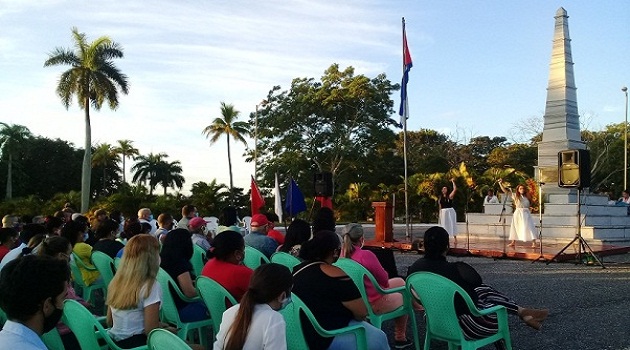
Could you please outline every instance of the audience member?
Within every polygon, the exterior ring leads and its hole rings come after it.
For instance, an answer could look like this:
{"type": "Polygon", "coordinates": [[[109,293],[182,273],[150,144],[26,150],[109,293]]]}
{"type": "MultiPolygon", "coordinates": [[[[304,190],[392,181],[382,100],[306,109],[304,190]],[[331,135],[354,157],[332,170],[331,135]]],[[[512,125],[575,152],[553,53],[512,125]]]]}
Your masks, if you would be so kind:
{"type": "Polygon", "coordinates": [[[265,215],[261,214],[256,214],[252,217],[251,226],[251,232],[244,237],[244,240],[247,245],[260,251],[269,258],[276,251],[278,244],[275,240],[267,236],[267,232],[269,225],[269,223],[265,215]]]}
{"type": "Polygon", "coordinates": [[[137,214],[138,220],[141,224],[145,223],[150,225],[150,229],[148,233],[152,234],[153,235],[157,229],[157,224],[153,217],[153,216],[150,209],[148,208],[140,208],[137,214]]]}
{"type": "Polygon", "coordinates": [[[187,204],[182,207],[181,212],[182,217],[178,222],[177,226],[180,228],[187,229],[190,220],[198,215],[197,209],[194,205],[187,204]]]}
{"type": "Polygon", "coordinates": [[[0,277],[0,307],[6,314],[8,319],[0,332],[0,349],[47,349],[40,337],[55,327],[63,314],[63,304],[67,291],[67,282],[70,276],[70,272],[66,262],[47,256],[37,256],[31,255],[10,262],[2,270],[0,277]]]}
{"type": "Polygon", "coordinates": [[[60,218],[56,216],[47,216],[45,222],[46,220],[45,226],[46,230],[49,235],[60,235],[61,233],[61,228],[63,227],[64,223],[63,219],[60,218]]]}
{"type": "Polygon", "coordinates": [[[9,215],[5,215],[2,219],[2,228],[9,228],[16,229],[19,225],[19,221],[17,216],[9,215]]]}
{"type": "Polygon", "coordinates": [[[158,224],[158,229],[156,230],[155,237],[162,243],[166,237],[167,233],[174,228],[174,220],[172,215],[168,213],[163,213],[158,216],[157,222],[158,224]]]}
{"type": "Polygon", "coordinates": [[[118,234],[119,226],[118,222],[108,219],[101,223],[96,230],[95,236],[98,241],[93,245],[93,251],[100,251],[110,256],[112,259],[116,257],[117,253],[124,248],[124,244],[116,240],[118,234]]]}
{"type": "Polygon", "coordinates": [[[324,230],[336,232],[336,223],[333,210],[327,207],[321,207],[317,212],[313,220],[312,225],[312,231],[313,233],[324,230]]]}
{"type": "MultiPolygon", "coordinates": [[[[339,268],[333,265],[339,257],[341,245],[338,235],[332,231],[320,231],[315,233],[312,239],[302,244],[300,255],[305,261],[294,268],[294,284],[293,293],[299,297],[311,311],[321,326],[325,329],[336,329],[357,324],[365,326],[368,342],[368,349],[388,349],[389,345],[384,332],[366,322],[367,310],[359,291],[351,279],[339,268]]],[[[321,337],[309,323],[302,323],[303,331],[309,348],[314,350],[327,349],[357,349],[356,339],[353,334],[340,335],[333,338],[321,337]]]]}
{"type": "Polygon", "coordinates": [[[202,271],[202,275],[210,278],[221,284],[238,302],[242,298],[248,287],[253,271],[242,264],[245,252],[245,244],[240,232],[228,230],[220,233],[213,239],[213,246],[209,253],[210,260],[205,265],[202,271]]]}
{"type": "Polygon", "coordinates": [[[233,306],[224,312],[214,347],[215,350],[232,349],[254,350],[263,349],[286,349],[286,326],[283,316],[277,312],[283,308],[291,301],[292,275],[288,268],[282,265],[272,263],[259,266],[254,272],[247,291],[239,304],[233,306]]]}
{"type": "Polygon", "coordinates": [[[207,251],[211,248],[209,237],[208,239],[207,221],[200,217],[195,217],[189,220],[187,229],[192,235],[192,239],[193,243],[199,246],[205,250],[203,251],[207,251]]]}
{"type": "MultiPolygon", "coordinates": [[[[505,306],[509,314],[517,315],[529,326],[537,330],[541,328],[542,323],[548,315],[548,310],[543,310],[523,308],[515,303],[512,299],[491,287],[483,283],[482,278],[473,267],[463,262],[447,262],[446,255],[449,249],[449,236],[446,230],[438,225],[428,229],[424,235],[424,241],[425,255],[412,264],[408,270],[408,275],[421,271],[431,272],[442,276],[451,280],[465,290],[478,307],[483,309],[498,305],[505,306]]],[[[455,309],[465,336],[470,339],[484,338],[497,332],[498,326],[496,317],[488,316],[476,317],[471,314],[465,302],[461,296],[455,295],[455,309]]],[[[505,343],[499,342],[494,345],[501,350],[505,347],[505,343]]]]}
{"type": "Polygon", "coordinates": [[[287,227],[287,235],[286,233],[284,244],[278,247],[278,251],[285,252],[290,254],[296,257],[299,257],[299,252],[302,244],[307,241],[311,238],[311,230],[310,225],[305,221],[300,219],[296,219],[287,227]]]}
{"type": "Polygon", "coordinates": [[[66,238],[73,247],[73,253],[81,260],[82,264],[76,263],[81,273],[82,278],[86,285],[90,285],[96,281],[100,277],[100,273],[95,268],[91,261],[92,247],[84,242],[88,238],[87,227],[85,223],[74,221],[70,221],[64,225],[60,235],[66,238]]]}
{"type": "MultiPolygon", "coordinates": [[[[160,267],[172,277],[186,297],[192,298],[198,295],[193,283],[192,265],[190,261],[193,255],[193,245],[190,232],[182,227],[169,232],[165,239],[160,254],[161,260],[160,267]]],[[[184,322],[194,322],[209,318],[207,309],[202,301],[192,302],[190,303],[183,300],[173,293],[173,297],[181,319],[184,322]]]]}
{"type": "Polygon", "coordinates": [[[13,228],[0,228],[0,261],[8,254],[10,250],[14,248],[18,245],[19,235],[17,231],[13,228]]]}
{"type": "Polygon", "coordinates": [[[107,299],[107,324],[111,327],[108,332],[115,342],[122,348],[129,348],[146,345],[147,335],[155,328],[166,328],[174,332],[176,330],[160,322],[159,313],[162,297],[162,290],[156,278],[159,267],[159,243],[155,238],[143,233],[131,238],[125,248],[125,253],[122,258],[118,270],[108,288],[107,299]]]}
{"type": "Polygon", "coordinates": [[[24,248],[28,248],[28,243],[34,236],[38,235],[45,236],[46,230],[43,225],[35,224],[26,224],[23,229],[19,236],[20,244],[7,253],[0,263],[0,270],[9,262],[15,259],[21,255],[24,249],[24,248]]]}
{"type": "MultiPolygon", "coordinates": [[[[389,279],[387,271],[383,268],[375,254],[371,251],[362,249],[364,242],[364,233],[363,228],[360,224],[354,223],[349,223],[343,229],[343,245],[341,253],[342,257],[350,258],[365,267],[375,278],[381,288],[386,289],[405,286],[405,281],[398,277],[389,279]]],[[[369,302],[375,313],[381,314],[393,311],[403,305],[404,301],[401,293],[382,294],[378,293],[375,287],[367,278],[364,282],[369,302]]],[[[413,345],[406,337],[406,332],[408,315],[396,317],[394,332],[396,349],[402,349],[413,345]]]]}
{"type": "Polygon", "coordinates": [[[285,240],[285,235],[280,232],[281,231],[275,230],[275,223],[279,221],[279,216],[272,212],[267,212],[269,213],[265,213],[265,215],[268,221],[268,227],[267,236],[275,240],[279,246],[280,245],[283,244],[285,240]]]}

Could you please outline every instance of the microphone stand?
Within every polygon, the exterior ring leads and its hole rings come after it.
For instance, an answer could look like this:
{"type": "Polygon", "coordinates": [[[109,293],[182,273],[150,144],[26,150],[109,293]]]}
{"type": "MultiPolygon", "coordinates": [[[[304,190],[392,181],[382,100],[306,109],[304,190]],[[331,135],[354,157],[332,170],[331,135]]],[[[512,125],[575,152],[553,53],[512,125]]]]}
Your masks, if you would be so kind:
{"type": "Polygon", "coordinates": [[[542,232],[543,228],[542,213],[542,204],[543,200],[542,193],[542,186],[546,184],[543,182],[539,182],[539,206],[538,204],[539,212],[539,231],[538,238],[540,246],[539,247],[539,256],[534,260],[531,262],[533,263],[537,262],[541,260],[546,263],[550,260],[544,257],[543,252],[543,237],[542,232]]]}
{"type": "Polygon", "coordinates": [[[507,192],[504,191],[504,195],[501,212],[499,218],[498,223],[502,223],[503,239],[503,252],[501,258],[503,258],[507,257],[507,249],[506,242],[507,244],[506,229],[506,217],[505,219],[506,204],[508,196],[507,192]]]}

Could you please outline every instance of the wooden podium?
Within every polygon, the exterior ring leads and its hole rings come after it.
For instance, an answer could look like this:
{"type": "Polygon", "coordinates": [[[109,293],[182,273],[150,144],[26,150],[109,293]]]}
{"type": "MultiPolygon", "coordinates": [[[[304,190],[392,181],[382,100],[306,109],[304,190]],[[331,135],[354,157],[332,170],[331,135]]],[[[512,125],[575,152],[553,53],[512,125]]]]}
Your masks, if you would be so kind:
{"type": "Polygon", "coordinates": [[[372,202],[372,207],[375,208],[375,241],[380,242],[393,242],[393,216],[392,205],[387,202],[372,202]]]}

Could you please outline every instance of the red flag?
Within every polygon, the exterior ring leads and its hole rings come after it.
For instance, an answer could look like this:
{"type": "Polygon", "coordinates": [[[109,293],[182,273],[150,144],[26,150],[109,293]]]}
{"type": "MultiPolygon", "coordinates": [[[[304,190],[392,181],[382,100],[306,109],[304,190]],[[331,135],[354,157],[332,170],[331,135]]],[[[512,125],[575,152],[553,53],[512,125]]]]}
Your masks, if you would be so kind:
{"type": "Polygon", "coordinates": [[[320,202],[320,206],[330,208],[331,210],[333,209],[332,198],[330,197],[317,196],[316,198],[315,196],[315,200],[320,202]]]}
{"type": "Polygon", "coordinates": [[[265,205],[265,201],[260,192],[252,175],[251,180],[251,193],[250,197],[251,203],[251,212],[252,216],[259,213],[259,209],[265,205]]]}

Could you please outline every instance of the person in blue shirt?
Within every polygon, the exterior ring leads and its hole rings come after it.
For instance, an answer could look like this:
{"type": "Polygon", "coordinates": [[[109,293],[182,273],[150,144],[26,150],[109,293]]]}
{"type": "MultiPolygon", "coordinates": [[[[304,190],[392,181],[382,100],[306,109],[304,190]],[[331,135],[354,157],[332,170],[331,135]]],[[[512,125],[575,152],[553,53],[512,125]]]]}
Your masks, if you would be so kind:
{"type": "Polygon", "coordinates": [[[8,319],[0,333],[0,349],[43,350],[47,349],[40,337],[55,328],[63,313],[63,304],[67,294],[67,283],[70,277],[69,267],[66,261],[47,256],[28,255],[12,261],[3,268],[0,277],[0,307],[6,314],[8,319]]]}
{"type": "Polygon", "coordinates": [[[269,228],[269,222],[266,216],[262,214],[256,214],[252,216],[251,225],[251,232],[244,237],[245,244],[260,251],[268,258],[276,251],[278,244],[275,240],[266,235],[269,228]]]}

